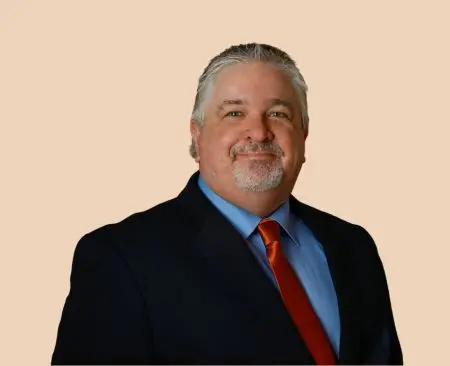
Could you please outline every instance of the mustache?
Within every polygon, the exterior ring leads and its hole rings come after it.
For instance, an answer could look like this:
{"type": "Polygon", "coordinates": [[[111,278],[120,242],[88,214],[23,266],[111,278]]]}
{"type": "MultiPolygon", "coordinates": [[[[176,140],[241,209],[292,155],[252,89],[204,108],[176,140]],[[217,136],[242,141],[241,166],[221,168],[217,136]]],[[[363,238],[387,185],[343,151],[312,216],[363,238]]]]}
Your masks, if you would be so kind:
{"type": "Polygon", "coordinates": [[[244,144],[239,145],[235,145],[231,148],[230,153],[233,158],[239,153],[243,153],[260,152],[270,153],[278,157],[282,157],[284,153],[279,145],[271,142],[263,142],[251,141],[251,142],[244,144]]]}

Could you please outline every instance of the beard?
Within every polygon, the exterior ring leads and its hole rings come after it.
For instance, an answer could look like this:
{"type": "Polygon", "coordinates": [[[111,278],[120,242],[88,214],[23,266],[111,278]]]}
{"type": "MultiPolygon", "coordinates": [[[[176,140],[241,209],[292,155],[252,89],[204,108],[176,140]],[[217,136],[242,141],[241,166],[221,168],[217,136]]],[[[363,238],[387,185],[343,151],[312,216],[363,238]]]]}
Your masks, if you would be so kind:
{"type": "Polygon", "coordinates": [[[233,165],[233,174],[236,184],[242,189],[253,192],[262,192],[276,187],[281,184],[284,173],[283,165],[280,158],[273,160],[253,160],[245,162],[240,162],[236,161],[233,165]]]}

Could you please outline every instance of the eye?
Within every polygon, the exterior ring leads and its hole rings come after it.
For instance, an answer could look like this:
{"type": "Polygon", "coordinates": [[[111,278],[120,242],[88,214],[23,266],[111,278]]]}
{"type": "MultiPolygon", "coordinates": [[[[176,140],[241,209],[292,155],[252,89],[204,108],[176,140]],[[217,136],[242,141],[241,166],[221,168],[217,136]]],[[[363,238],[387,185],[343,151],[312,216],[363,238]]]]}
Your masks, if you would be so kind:
{"type": "Polygon", "coordinates": [[[239,111],[231,111],[227,113],[226,116],[233,117],[239,117],[243,115],[243,113],[239,111]]]}
{"type": "Polygon", "coordinates": [[[290,118],[288,114],[284,112],[278,111],[271,111],[273,112],[269,112],[269,116],[277,118],[280,118],[290,120],[290,118]]]}

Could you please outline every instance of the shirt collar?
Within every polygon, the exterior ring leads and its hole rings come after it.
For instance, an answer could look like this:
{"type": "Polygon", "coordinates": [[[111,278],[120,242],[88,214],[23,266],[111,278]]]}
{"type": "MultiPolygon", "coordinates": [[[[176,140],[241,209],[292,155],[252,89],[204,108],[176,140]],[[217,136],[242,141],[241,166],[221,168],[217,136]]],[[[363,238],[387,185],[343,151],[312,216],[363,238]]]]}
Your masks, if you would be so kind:
{"type": "MultiPolygon", "coordinates": [[[[205,195],[212,203],[231,223],[240,234],[247,240],[257,227],[262,218],[234,205],[217,194],[207,185],[201,175],[199,175],[198,180],[199,187],[205,195]]],[[[284,230],[291,238],[295,244],[298,244],[294,234],[295,219],[290,210],[289,200],[286,200],[280,207],[268,217],[276,221],[277,221],[284,230]]]]}

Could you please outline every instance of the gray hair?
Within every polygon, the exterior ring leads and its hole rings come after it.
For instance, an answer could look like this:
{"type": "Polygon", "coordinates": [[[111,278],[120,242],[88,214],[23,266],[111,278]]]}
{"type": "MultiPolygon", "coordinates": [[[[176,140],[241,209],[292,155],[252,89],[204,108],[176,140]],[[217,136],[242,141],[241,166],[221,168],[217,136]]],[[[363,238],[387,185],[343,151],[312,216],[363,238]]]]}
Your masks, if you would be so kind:
{"type": "MultiPolygon", "coordinates": [[[[299,100],[301,112],[301,116],[303,128],[306,128],[309,122],[307,98],[307,94],[308,88],[302,75],[296,65],[295,61],[285,52],[280,49],[270,45],[255,43],[234,45],[228,48],[210,60],[199,79],[192,115],[191,119],[203,127],[205,116],[205,106],[210,93],[209,92],[218,74],[226,68],[241,62],[256,61],[260,61],[273,64],[286,73],[290,80],[299,100]]],[[[189,150],[192,157],[196,159],[197,153],[193,139],[189,150]]]]}

